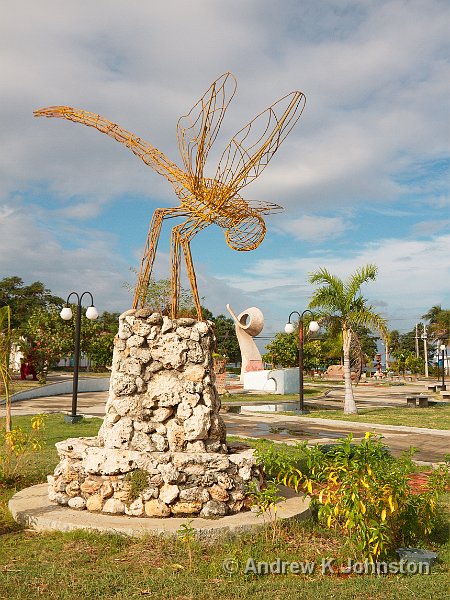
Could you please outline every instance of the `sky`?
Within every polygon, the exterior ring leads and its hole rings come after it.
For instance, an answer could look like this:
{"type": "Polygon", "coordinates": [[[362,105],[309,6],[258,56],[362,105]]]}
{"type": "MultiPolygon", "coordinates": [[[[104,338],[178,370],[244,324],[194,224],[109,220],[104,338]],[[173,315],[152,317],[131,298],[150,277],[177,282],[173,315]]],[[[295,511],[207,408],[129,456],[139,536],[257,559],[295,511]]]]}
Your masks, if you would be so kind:
{"type": "MultiPolygon", "coordinates": [[[[125,311],[133,301],[125,284],[133,285],[154,209],[179,204],[170,184],[120,144],[93,129],[59,119],[34,119],[33,109],[64,104],[99,114],[141,137],[182,167],[176,134],[176,121],[190,110],[215,79],[230,70],[239,83],[207,162],[205,174],[213,177],[222,152],[233,135],[268,106],[291,91],[301,90],[307,98],[302,116],[262,174],[242,190],[243,198],[282,204],[284,212],[266,217],[267,235],[259,247],[251,252],[235,252],[226,245],[222,230],[214,225],[199,233],[191,243],[201,301],[216,315],[225,313],[228,302],[237,314],[254,305],[262,310],[266,322],[263,337],[282,330],[291,311],[305,309],[315,288],[308,283],[309,274],[323,266],[343,279],[368,262],[378,266],[377,280],[362,287],[362,293],[387,321],[390,329],[410,330],[433,305],[450,306],[449,99],[449,40],[450,8],[447,0],[189,0],[118,1],[17,0],[2,3],[0,54],[1,89],[0,120],[0,278],[18,275],[28,284],[38,280],[64,299],[71,291],[91,291],[99,311],[125,311]]],[[[170,221],[163,226],[154,271],[156,279],[170,276],[170,221]]]]}

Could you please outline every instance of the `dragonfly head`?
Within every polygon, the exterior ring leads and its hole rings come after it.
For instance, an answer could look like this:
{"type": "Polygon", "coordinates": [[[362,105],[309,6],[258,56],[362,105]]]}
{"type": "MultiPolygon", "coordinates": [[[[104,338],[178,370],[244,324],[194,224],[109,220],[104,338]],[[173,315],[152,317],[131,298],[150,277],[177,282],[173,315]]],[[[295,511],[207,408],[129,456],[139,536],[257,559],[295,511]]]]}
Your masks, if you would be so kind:
{"type": "Polygon", "coordinates": [[[252,215],[250,216],[244,217],[240,220],[232,227],[225,230],[225,237],[228,245],[233,249],[239,251],[248,251],[253,250],[258,247],[263,240],[266,232],[266,229],[264,221],[259,215],[252,215]]]}

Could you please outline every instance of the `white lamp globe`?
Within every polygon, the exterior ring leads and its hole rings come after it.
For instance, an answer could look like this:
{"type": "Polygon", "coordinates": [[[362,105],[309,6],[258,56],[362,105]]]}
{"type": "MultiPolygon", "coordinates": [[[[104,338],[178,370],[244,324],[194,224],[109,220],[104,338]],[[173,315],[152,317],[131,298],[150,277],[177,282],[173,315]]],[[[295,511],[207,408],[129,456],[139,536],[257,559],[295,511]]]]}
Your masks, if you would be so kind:
{"type": "Polygon", "coordinates": [[[70,307],[65,307],[61,310],[60,315],[63,320],[68,320],[72,319],[72,311],[70,307]]]}
{"type": "Polygon", "coordinates": [[[291,323],[287,323],[284,328],[286,333],[290,334],[294,332],[295,328],[293,324],[291,323]]]}
{"type": "Polygon", "coordinates": [[[314,333],[320,330],[320,326],[318,322],[313,320],[309,324],[309,330],[314,333]]]}
{"type": "Polygon", "coordinates": [[[447,350],[446,349],[446,348],[445,344],[441,344],[440,346],[440,350],[443,351],[447,350]]]}
{"type": "Polygon", "coordinates": [[[91,306],[87,308],[86,313],[86,317],[91,320],[95,320],[98,318],[99,314],[95,306],[91,306]]]}

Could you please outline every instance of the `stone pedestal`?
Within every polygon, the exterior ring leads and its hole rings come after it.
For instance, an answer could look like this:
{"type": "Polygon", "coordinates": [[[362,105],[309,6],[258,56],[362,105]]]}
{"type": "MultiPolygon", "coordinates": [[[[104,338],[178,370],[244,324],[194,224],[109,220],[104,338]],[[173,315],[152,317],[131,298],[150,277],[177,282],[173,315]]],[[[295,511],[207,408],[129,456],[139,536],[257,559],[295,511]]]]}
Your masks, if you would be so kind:
{"type": "Polygon", "coordinates": [[[259,485],[262,480],[260,469],[256,466],[252,451],[230,453],[226,443],[225,425],[219,414],[220,402],[214,383],[212,352],[215,342],[212,324],[189,318],[170,319],[145,309],[127,311],[119,318],[119,330],[115,343],[110,389],[106,407],[106,415],[97,437],[69,439],[56,445],[61,460],[52,476],[48,476],[50,500],[73,508],[115,514],[127,514],[132,516],[167,517],[171,515],[198,515],[204,517],[215,517],[237,512],[248,507],[250,503],[247,494],[248,484],[252,481],[259,485]]]}

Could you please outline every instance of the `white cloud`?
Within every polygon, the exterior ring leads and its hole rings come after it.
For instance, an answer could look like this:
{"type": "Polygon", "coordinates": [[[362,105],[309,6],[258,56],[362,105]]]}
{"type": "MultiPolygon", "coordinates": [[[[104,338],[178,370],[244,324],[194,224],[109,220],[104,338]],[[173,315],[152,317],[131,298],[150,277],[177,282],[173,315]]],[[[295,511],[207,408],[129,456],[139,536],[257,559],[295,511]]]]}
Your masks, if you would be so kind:
{"type": "Polygon", "coordinates": [[[433,157],[448,151],[446,61],[448,46],[445,3],[436,1],[338,2],[288,2],[283,11],[268,1],[229,2],[225,5],[198,0],[145,3],[132,1],[125,5],[98,0],[94,3],[81,0],[64,11],[64,1],[46,0],[33,5],[19,0],[2,13],[2,34],[5,50],[2,56],[2,74],[8,90],[2,97],[2,141],[0,153],[0,172],[8,185],[19,189],[38,181],[51,180],[51,190],[63,197],[87,194],[102,196],[155,193],[173,203],[172,190],[125,149],[97,133],[73,125],[32,119],[32,109],[61,102],[101,113],[141,136],[179,162],[175,133],[176,119],[190,108],[212,80],[226,70],[236,70],[240,87],[223,125],[224,137],[216,142],[218,153],[234,132],[283,93],[300,87],[309,97],[303,117],[272,164],[246,195],[293,203],[296,196],[326,208],[338,201],[348,204],[368,198],[388,198],[400,192],[394,176],[398,168],[406,168],[421,156],[433,157]]]}
{"type": "Polygon", "coordinates": [[[266,296],[270,295],[279,312],[287,309],[288,305],[294,308],[299,304],[306,306],[314,288],[308,284],[308,275],[319,268],[324,267],[344,279],[364,264],[374,263],[378,268],[377,281],[368,283],[363,290],[363,295],[369,299],[391,323],[391,327],[407,329],[434,304],[448,305],[450,301],[448,282],[450,277],[450,267],[448,249],[450,245],[450,235],[443,235],[427,240],[384,239],[362,245],[349,257],[317,253],[313,256],[302,258],[293,256],[282,259],[266,259],[258,261],[247,275],[241,273],[238,277],[230,276],[227,281],[244,289],[249,296],[259,297],[263,290],[266,296]],[[304,286],[300,291],[294,286],[300,284],[304,286]]]}
{"type": "Polygon", "coordinates": [[[430,221],[424,221],[417,223],[413,226],[412,231],[413,235],[424,236],[430,236],[442,231],[449,231],[450,223],[450,219],[443,219],[439,221],[432,220],[430,221]]]}
{"type": "Polygon", "coordinates": [[[340,217],[324,217],[305,215],[305,216],[278,224],[278,228],[283,231],[293,235],[296,239],[318,244],[326,240],[330,240],[339,237],[352,226],[340,217]]]}
{"type": "MultiPolygon", "coordinates": [[[[448,80],[448,3],[441,0],[284,0],[283,5],[267,0],[213,2],[209,0],[119,1],[17,0],[3,8],[0,28],[3,50],[0,59],[3,87],[0,114],[0,195],[7,207],[0,210],[0,274],[17,274],[30,281],[39,278],[61,296],[74,286],[102,288],[104,307],[130,303],[120,284],[130,276],[124,256],[130,256],[141,243],[111,227],[111,233],[78,227],[99,216],[116,197],[152,199],[154,207],[177,203],[169,184],[120,145],[90,129],[54,119],[33,119],[33,109],[62,103],[100,113],[161,149],[171,160],[180,163],[175,130],[178,117],[186,113],[216,77],[229,69],[237,74],[238,88],[210,157],[212,173],[222,149],[237,130],[283,94],[298,88],[307,94],[306,110],[264,174],[242,192],[245,198],[280,202],[298,219],[290,222],[275,218],[272,224],[306,242],[317,242],[306,258],[291,257],[289,261],[263,260],[264,244],[251,275],[229,266],[230,275],[218,280],[204,246],[204,265],[197,265],[200,291],[213,311],[235,295],[236,311],[260,299],[274,324],[281,318],[276,313],[307,301],[306,273],[324,264],[344,276],[365,262],[379,263],[380,275],[373,288],[382,302],[388,297],[389,311],[419,312],[445,297],[445,258],[435,241],[369,240],[362,247],[353,228],[355,243],[351,258],[337,253],[332,243],[326,250],[318,245],[325,235],[329,241],[349,233],[349,207],[357,219],[358,206],[379,211],[380,226],[389,211],[400,217],[410,196],[423,213],[413,234],[436,235],[438,228],[436,211],[449,205],[444,171],[440,175],[441,186],[435,186],[433,163],[449,155],[448,80]]],[[[167,258],[159,257],[156,267],[163,277],[167,272],[167,258]]]]}
{"type": "MultiPolygon", "coordinates": [[[[40,280],[57,295],[64,297],[73,290],[78,291],[87,289],[93,292],[99,310],[119,310],[130,305],[131,299],[128,293],[122,286],[126,267],[114,251],[114,240],[111,236],[97,232],[93,235],[86,231],[77,233],[82,237],[81,242],[75,239],[74,232],[67,232],[73,246],[68,250],[59,242],[51,230],[42,229],[36,222],[37,211],[34,213],[18,205],[14,210],[4,211],[2,221],[2,234],[0,238],[0,272],[2,277],[18,275],[27,283],[40,280]]],[[[64,232],[59,233],[64,238],[64,232]]]]}
{"type": "MultiPolygon", "coordinates": [[[[72,291],[89,291],[93,293],[96,305],[100,312],[104,310],[120,312],[129,308],[132,302],[132,294],[124,286],[125,282],[133,286],[136,276],[129,271],[129,266],[117,253],[115,237],[96,230],[72,228],[55,231],[43,228],[37,221],[46,220],[45,212],[37,210],[32,213],[18,203],[16,207],[5,205],[0,207],[0,222],[2,233],[0,237],[0,278],[17,275],[27,284],[37,280],[41,281],[55,294],[65,298],[72,291]],[[70,241],[70,249],[66,248],[59,240],[66,238],[70,241]]],[[[196,268],[198,287],[200,296],[205,298],[204,303],[214,314],[226,313],[226,303],[231,302],[240,307],[239,311],[251,305],[251,301],[242,290],[233,287],[210,274],[206,266],[200,261],[196,268]]],[[[164,279],[170,276],[170,256],[163,252],[158,252],[158,260],[153,273],[154,279],[164,279]]],[[[185,275],[183,266],[183,287],[189,290],[189,283],[185,275]]],[[[141,257],[139,253],[135,258],[138,266],[141,257]]]]}

